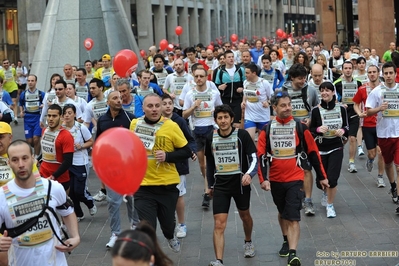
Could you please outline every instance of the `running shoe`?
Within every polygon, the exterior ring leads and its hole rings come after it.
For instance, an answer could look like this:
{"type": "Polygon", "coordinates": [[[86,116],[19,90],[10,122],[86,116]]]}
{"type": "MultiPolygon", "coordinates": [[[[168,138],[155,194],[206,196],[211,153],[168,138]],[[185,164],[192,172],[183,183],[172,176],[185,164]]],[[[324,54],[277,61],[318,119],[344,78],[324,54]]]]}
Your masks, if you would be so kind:
{"type": "Polygon", "coordinates": [[[392,200],[394,203],[398,203],[398,196],[396,187],[393,191],[391,188],[390,194],[392,195],[392,200]]]}
{"type": "Polygon", "coordinates": [[[110,238],[109,242],[106,244],[106,248],[112,248],[114,246],[116,241],[118,237],[117,235],[113,233],[110,238]]]}
{"type": "Polygon", "coordinates": [[[305,200],[304,203],[305,215],[310,216],[316,215],[315,214],[315,212],[313,204],[311,200],[305,200]]]}
{"type": "Polygon", "coordinates": [[[359,146],[358,147],[358,156],[361,157],[359,156],[364,156],[365,154],[361,145],[359,146]]]}
{"type": "Polygon", "coordinates": [[[329,204],[331,205],[327,205],[326,209],[327,213],[327,218],[335,218],[336,216],[336,214],[333,204],[329,204]]]}
{"type": "Polygon", "coordinates": [[[290,255],[289,253],[288,260],[288,266],[300,266],[301,264],[300,260],[296,255],[295,253],[291,253],[290,255]]]}
{"type": "Polygon", "coordinates": [[[96,205],[93,205],[93,207],[89,209],[90,215],[93,216],[97,213],[98,210],[97,209],[96,205]]]}
{"type": "Polygon", "coordinates": [[[386,186],[384,181],[383,176],[380,176],[380,174],[377,178],[377,187],[380,188],[384,187],[386,186]]]}
{"type": "Polygon", "coordinates": [[[284,241],[282,246],[279,252],[279,256],[282,257],[287,257],[289,254],[289,246],[288,241],[284,241]]]}
{"type": "Polygon", "coordinates": [[[244,249],[244,257],[247,258],[251,258],[255,256],[255,248],[252,242],[246,242],[243,247],[244,249]]]}
{"type": "Polygon", "coordinates": [[[173,239],[169,239],[168,241],[168,245],[171,250],[176,253],[178,253],[179,252],[181,247],[180,246],[180,242],[175,236],[173,239]]]}
{"type": "Polygon", "coordinates": [[[348,166],[348,171],[351,173],[356,173],[357,171],[357,170],[354,163],[352,162],[350,162],[348,166]]]}
{"type": "Polygon", "coordinates": [[[218,260],[214,260],[216,261],[211,261],[209,264],[209,266],[223,266],[223,264],[218,260]]]}
{"type": "Polygon", "coordinates": [[[83,214],[81,217],[77,217],[77,222],[79,222],[85,219],[85,217],[83,214]]]}
{"type": "Polygon", "coordinates": [[[369,158],[366,163],[366,168],[368,172],[371,172],[373,168],[373,160],[369,160],[369,158]]]}
{"type": "Polygon", "coordinates": [[[178,238],[182,238],[186,237],[187,232],[187,228],[185,224],[179,224],[176,231],[176,235],[178,238]]]}
{"type": "Polygon", "coordinates": [[[98,202],[100,202],[106,200],[106,194],[105,194],[100,190],[97,194],[93,196],[93,199],[98,202]]]}

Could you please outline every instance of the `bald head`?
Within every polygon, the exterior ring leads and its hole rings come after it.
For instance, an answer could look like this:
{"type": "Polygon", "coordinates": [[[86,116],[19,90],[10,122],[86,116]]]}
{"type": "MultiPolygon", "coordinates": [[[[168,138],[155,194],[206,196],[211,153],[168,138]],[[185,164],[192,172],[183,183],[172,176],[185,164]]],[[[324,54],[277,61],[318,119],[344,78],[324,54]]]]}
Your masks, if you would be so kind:
{"type": "Polygon", "coordinates": [[[149,49],[150,55],[155,55],[157,50],[156,46],[150,46],[149,49]]]}
{"type": "Polygon", "coordinates": [[[318,64],[314,64],[312,67],[311,72],[311,74],[313,81],[316,85],[320,85],[322,83],[324,76],[323,69],[322,65],[318,64]]]}

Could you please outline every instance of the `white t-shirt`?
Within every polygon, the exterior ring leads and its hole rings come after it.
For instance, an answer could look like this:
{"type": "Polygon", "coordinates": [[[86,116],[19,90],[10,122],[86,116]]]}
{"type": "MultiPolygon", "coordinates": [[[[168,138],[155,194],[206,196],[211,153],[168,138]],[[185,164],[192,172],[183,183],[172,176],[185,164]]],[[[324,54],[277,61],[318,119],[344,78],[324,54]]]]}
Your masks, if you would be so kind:
{"type": "MultiPolygon", "coordinates": [[[[12,248],[15,254],[12,254],[12,249],[9,253],[9,265],[26,266],[32,265],[49,266],[57,265],[58,266],[67,266],[67,262],[64,253],[56,250],[54,246],[60,244],[58,240],[54,237],[43,244],[32,247],[22,248],[18,245],[17,238],[12,239],[12,248]]],[[[51,192],[51,197],[48,205],[53,208],[60,216],[68,216],[74,212],[73,206],[65,210],[60,210],[55,207],[60,206],[66,202],[67,196],[63,187],[61,184],[55,181],[52,181],[51,192]]],[[[12,228],[16,226],[13,221],[10,214],[8,204],[5,197],[4,190],[0,187],[0,225],[4,222],[7,228],[12,228]]],[[[10,192],[19,197],[26,197],[33,193],[34,188],[26,189],[21,188],[16,184],[14,179],[7,183],[10,192]]],[[[52,214],[50,213],[51,221],[58,235],[60,235],[60,228],[52,214]]],[[[42,178],[43,189],[47,195],[49,180],[42,178]]]]}
{"type": "Polygon", "coordinates": [[[168,75],[165,81],[163,88],[167,90],[171,93],[174,93],[176,96],[174,100],[174,107],[178,109],[182,109],[182,105],[181,107],[179,103],[179,98],[181,94],[183,91],[184,86],[189,82],[193,81],[193,76],[186,73],[185,73],[181,76],[180,77],[177,73],[173,73],[168,75]],[[183,78],[186,82],[184,84],[179,80],[183,78]]]}
{"type": "Polygon", "coordinates": [[[191,115],[194,127],[195,126],[199,126],[197,127],[205,126],[214,125],[213,110],[214,112],[215,107],[223,104],[220,97],[220,93],[218,90],[211,87],[207,87],[207,88],[204,92],[200,92],[195,89],[189,90],[186,95],[184,101],[183,110],[187,110],[193,106],[194,100],[194,96],[195,94],[202,95],[210,94],[211,96],[211,100],[209,101],[204,101],[201,103],[201,107],[207,108],[211,110],[210,116],[206,117],[197,117],[194,113],[191,115]]]}
{"type": "Polygon", "coordinates": [[[106,113],[107,109],[108,109],[107,105],[107,101],[105,97],[100,101],[95,98],[94,98],[88,103],[87,104],[83,119],[85,123],[91,123],[91,122],[93,118],[97,121],[100,116],[106,113]],[[100,108],[96,108],[97,111],[95,113],[93,110],[93,106],[95,105],[99,105],[103,106],[100,108]]]}
{"type": "MultiPolygon", "coordinates": [[[[377,117],[377,122],[376,129],[378,138],[399,138],[399,118],[391,118],[382,116],[382,112],[378,112],[377,117]]],[[[381,87],[382,83],[372,90],[368,96],[366,102],[366,108],[375,108],[381,106],[383,102],[382,97],[381,87]]],[[[399,88],[397,83],[394,88],[387,88],[386,87],[387,91],[394,90],[399,88]]]]}
{"type": "MultiPolygon", "coordinates": [[[[73,137],[74,139],[74,144],[78,144],[82,145],[87,141],[92,138],[92,135],[86,126],[75,121],[74,127],[72,127],[69,131],[73,137]]],[[[73,165],[78,166],[80,166],[88,164],[88,153],[87,149],[77,150],[75,149],[73,156],[73,165]]]]}
{"type": "Polygon", "coordinates": [[[77,103],[72,99],[67,97],[65,101],[63,102],[59,102],[57,97],[50,102],[46,99],[46,98],[47,93],[45,96],[45,100],[43,100],[43,107],[41,115],[40,120],[43,124],[46,124],[46,118],[48,110],[48,107],[53,104],[56,104],[61,106],[62,109],[66,104],[71,104],[75,106],[76,110],[76,118],[82,118],[83,116],[83,114],[77,103]]]}
{"type": "Polygon", "coordinates": [[[270,119],[270,109],[268,106],[267,108],[263,107],[263,102],[268,100],[271,98],[272,90],[270,83],[262,78],[258,78],[257,82],[253,83],[246,80],[244,82],[244,96],[246,96],[245,120],[249,120],[253,122],[268,122],[270,119]]]}
{"type": "Polygon", "coordinates": [[[81,111],[83,115],[84,112],[87,104],[87,101],[84,99],[78,96],[77,97],[76,95],[74,100],[77,106],[77,109],[78,107],[81,111]]]}
{"type": "Polygon", "coordinates": [[[220,66],[218,65],[220,65],[218,60],[217,59],[213,61],[212,68],[210,69],[214,70],[220,66]]]}
{"type": "MultiPolygon", "coordinates": [[[[183,100],[184,102],[186,94],[196,86],[196,82],[195,84],[194,80],[192,80],[186,84],[183,88],[182,92],[179,97],[179,100],[183,100]]],[[[207,88],[208,87],[218,90],[214,82],[210,81],[206,81],[207,88]]]]}

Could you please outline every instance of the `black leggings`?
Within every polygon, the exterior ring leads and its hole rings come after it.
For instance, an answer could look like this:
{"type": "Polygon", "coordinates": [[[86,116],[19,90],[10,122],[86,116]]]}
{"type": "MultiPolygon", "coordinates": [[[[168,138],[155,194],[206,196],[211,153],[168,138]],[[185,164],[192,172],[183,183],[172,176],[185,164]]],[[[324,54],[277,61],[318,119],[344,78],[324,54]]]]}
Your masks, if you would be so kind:
{"type": "Polygon", "coordinates": [[[69,168],[70,178],[70,191],[69,195],[72,200],[74,204],[74,209],[77,217],[82,217],[83,213],[82,209],[79,202],[83,202],[90,210],[94,205],[94,201],[91,195],[87,190],[87,178],[88,174],[85,165],[79,166],[73,165],[69,168]]]}
{"type": "MultiPolygon", "coordinates": [[[[329,182],[330,188],[333,188],[337,186],[339,176],[341,171],[343,156],[343,149],[339,149],[325,155],[321,155],[322,163],[326,173],[329,182]]],[[[320,183],[317,181],[317,186],[320,190],[321,188],[320,183]]]]}

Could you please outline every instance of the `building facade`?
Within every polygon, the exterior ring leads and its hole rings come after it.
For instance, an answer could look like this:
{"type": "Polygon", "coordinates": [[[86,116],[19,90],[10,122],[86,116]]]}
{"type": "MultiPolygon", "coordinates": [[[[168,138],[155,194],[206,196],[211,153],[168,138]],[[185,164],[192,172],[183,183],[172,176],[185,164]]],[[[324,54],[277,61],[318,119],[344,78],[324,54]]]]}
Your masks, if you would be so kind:
{"type": "MultiPolygon", "coordinates": [[[[229,36],[234,33],[243,38],[251,40],[254,36],[259,37],[274,37],[278,28],[284,29],[288,33],[298,36],[315,32],[315,0],[121,0],[125,8],[126,13],[130,15],[132,30],[140,49],[146,49],[152,45],[158,45],[161,39],[166,39],[171,43],[180,43],[182,47],[199,43],[206,45],[218,38],[222,37],[224,41],[229,40],[229,36]],[[179,25],[183,27],[183,32],[179,37],[175,33],[175,28],[179,25]]],[[[59,0],[0,0],[0,58],[8,57],[13,62],[20,58],[27,63],[32,61],[39,34],[42,29],[41,25],[45,12],[46,5],[50,1],[61,1],[59,0]]]]}

